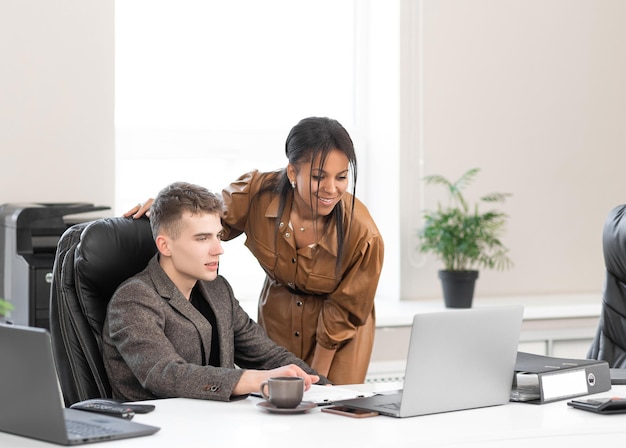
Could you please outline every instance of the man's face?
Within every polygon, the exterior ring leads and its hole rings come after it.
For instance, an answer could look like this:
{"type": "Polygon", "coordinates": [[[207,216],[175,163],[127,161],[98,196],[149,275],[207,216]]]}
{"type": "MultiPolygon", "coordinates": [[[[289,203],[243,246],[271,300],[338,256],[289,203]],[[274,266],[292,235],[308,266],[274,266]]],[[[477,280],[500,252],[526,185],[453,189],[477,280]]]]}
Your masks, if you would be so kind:
{"type": "Polygon", "coordinates": [[[219,257],[223,252],[220,238],[222,230],[220,215],[207,213],[192,214],[188,212],[182,216],[179,236],[175,239],[166,236],[167,244],[170,251],[172,265],[175,271],[174,275],[181,280],[200,280],[213,281],[217,276],[219,257]]]}

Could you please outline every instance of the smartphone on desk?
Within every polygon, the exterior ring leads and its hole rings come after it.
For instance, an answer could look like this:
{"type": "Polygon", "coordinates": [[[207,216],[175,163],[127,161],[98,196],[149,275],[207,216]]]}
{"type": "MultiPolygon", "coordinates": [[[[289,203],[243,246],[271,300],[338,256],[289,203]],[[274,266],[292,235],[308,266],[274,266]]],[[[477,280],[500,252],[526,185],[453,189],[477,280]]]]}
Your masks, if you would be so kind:
{"type": "Polygon", "coordinates": [[[322,412],[325,412],[345,416],[355,418],[361,418],[378,416],[380,414],[377,412],[358,409],[350,408],[343,406],[329,406],[321,409],[322,412]]]}
{"type": "Polygon", "coordinates": [[[568,405],[578,409],[584,410],[601,414],[607,414],[626,413],[626,399],[618,397],[605,397],[601,398],[581,399],[575,399],[567,402],[568,405]]]}

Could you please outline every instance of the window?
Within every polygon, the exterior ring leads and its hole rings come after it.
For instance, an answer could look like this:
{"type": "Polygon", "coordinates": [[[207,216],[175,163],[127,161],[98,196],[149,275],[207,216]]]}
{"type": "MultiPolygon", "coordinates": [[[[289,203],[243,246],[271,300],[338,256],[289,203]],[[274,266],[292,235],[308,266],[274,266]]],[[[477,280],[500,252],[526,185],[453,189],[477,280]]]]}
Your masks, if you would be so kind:
{"type": "MultiPolygon", "coordinates": [[[[227,2],[200,0],[126,0],[116,2],[116,104],[115,115],[116,137],[116,214],[122,213],[140,200],[155,196],[159,189],[172,181],[183,180],[198,183],[216,192],[250,169],[270,170],[285,166],[284,141],[291,127],[306,116],[321,115],[336,118],[348,129],[358,147],[359,134],[356,117],[358,64],[357,39],[358,2],[351,0],[296,1],[292,0],[239,0],[227,2]]],[[[264,276],[256,261],[243,246],[243,237],[226,243],[220,271],[230,280],[239,298],[256,300],[264,276]]],[[[359,151],[359,164],[363,167],[367,154],[359,151]]]]}

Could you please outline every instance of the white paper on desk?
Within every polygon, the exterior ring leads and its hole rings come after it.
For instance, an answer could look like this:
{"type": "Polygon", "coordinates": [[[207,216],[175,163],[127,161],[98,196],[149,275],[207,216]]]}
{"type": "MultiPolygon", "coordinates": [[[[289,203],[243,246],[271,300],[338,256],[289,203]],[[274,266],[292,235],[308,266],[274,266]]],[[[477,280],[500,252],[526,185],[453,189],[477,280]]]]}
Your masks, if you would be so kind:
{"type": "Polygon", "coordinates": [[[310,389],[304,392],[303,399],[305,401],[310,401],[320,405],[328,405],[336,401],[361,397],[366,397],[375,395],[375,393],[362,391],[339,386],[329,386],[314,384],[312,384],[310,389]]]}

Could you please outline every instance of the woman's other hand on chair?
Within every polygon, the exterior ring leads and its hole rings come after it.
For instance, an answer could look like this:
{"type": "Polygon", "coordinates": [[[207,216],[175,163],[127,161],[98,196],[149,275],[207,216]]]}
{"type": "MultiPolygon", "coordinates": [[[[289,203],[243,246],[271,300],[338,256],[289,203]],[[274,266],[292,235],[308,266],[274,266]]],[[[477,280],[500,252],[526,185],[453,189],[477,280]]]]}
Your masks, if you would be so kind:
{"type": "Polygon", "coordinates": [[[150,215],[149,211],[154,199],[150,198],[143,203],[139,203],[131,209],[123,214],[124,217],[131,217],[135,219],[141,218],[143,216],[149,217],[150,215]]]}

